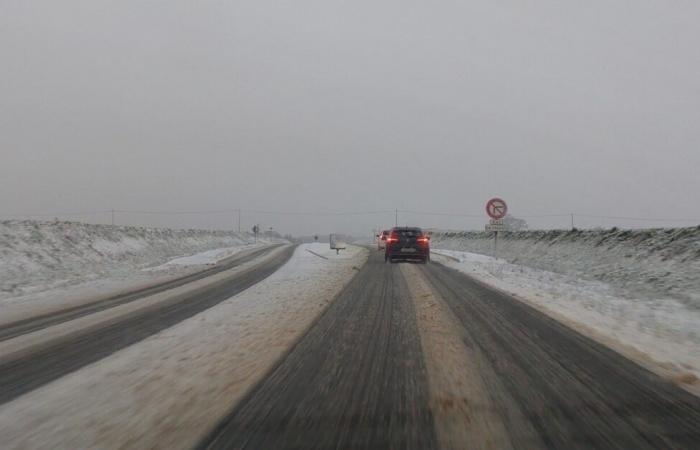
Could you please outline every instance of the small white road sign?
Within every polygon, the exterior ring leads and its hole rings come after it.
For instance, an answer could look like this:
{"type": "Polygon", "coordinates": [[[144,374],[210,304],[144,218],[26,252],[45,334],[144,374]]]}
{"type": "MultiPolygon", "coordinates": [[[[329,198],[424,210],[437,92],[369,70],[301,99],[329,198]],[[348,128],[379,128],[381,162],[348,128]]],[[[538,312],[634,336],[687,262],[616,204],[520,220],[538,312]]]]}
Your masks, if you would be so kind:
{"type": "Polygon", "coordinates": [[[506,225],[501,223],[502,224],[489,224],[485,226],[485,231],[492,232],[500,232],[507,231],[507,227],[506,225]]]}

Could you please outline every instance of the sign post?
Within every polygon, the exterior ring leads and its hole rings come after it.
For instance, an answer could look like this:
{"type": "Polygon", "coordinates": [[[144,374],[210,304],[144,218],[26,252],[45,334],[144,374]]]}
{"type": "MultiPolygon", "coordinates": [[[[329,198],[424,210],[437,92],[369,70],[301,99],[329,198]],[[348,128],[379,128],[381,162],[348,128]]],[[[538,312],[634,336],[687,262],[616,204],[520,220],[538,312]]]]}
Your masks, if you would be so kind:
{"type": "Polygon", "coordinates": [[[494,257],[497,257],[497,244],[499,231],[506,231],[507,227],[503,220],[503,219],[507,214],[508,208],[506,202],[499,198],[493,198],[486,203],[486,210],[487,214],[491,219],[489,223],[485,228],[486,232],[490,231],[494,233],[494,257]]]}
{"type": "Polygon", "coordinates": [[[330,245],[330,249],[334,249],[336,250],[336,254],[339,254],[339,251],[342,250],[346,249],[346,245],[345,243],[339,235],[335,234],[330,234],[329,239],[330,245]]]}
{"type": "Polygon", "coordinates": [[[260,229],[259,224],[258,226],[257,224],[253,226],[252,230],[254,234],[255,240],[256,244],[258,239],[258,234],[260,229]]]}
{"type": "Polygon", "coordinates": [[[497,251],[498,233],[497,229],[495,232],[494,230],[494,257],[496,260],[498,256],[497,251]]]}

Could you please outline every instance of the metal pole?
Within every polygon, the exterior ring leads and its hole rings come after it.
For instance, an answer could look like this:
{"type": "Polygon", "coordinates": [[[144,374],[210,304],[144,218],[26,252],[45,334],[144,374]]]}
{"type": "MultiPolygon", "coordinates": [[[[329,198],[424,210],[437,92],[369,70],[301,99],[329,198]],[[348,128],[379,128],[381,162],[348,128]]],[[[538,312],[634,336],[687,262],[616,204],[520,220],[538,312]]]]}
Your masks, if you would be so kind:
{"type": "Polygon", "coordinates": [[[395,212],[395,225],[397,228],[398,224],[398,209],[396,209],[395,212]]]}
{"type": "Polygon", "coordinates": [[[238,231],[240,234],[241,230],[241,210],[240,208],[236,211],[238,211],[238,231]]]}
{"type": "Polygon", "coordinates": [[[497,249],[498,235],[498,231],[495,231],[494,234],[494,258],[497,258],[497,249]]]}
{"type": "Polygon", "coordinates": [[[571,217],[571,230],[573,231],[575,227],[574,224],[574,215],[572,212],[571,217]]]}

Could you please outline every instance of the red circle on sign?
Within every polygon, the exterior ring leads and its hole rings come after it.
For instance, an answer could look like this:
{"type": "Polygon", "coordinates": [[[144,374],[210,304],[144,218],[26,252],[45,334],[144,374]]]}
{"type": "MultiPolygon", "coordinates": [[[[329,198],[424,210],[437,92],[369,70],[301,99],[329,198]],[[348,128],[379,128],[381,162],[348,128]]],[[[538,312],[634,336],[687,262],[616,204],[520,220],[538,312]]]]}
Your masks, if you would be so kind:
{"type": "Polygon", "coordinates": [[[505,201],[499,198],[494,198],[489,200],[486,206],[486,211],[490,218],[497,220],[505,217],[508,209],[505,201]]]}

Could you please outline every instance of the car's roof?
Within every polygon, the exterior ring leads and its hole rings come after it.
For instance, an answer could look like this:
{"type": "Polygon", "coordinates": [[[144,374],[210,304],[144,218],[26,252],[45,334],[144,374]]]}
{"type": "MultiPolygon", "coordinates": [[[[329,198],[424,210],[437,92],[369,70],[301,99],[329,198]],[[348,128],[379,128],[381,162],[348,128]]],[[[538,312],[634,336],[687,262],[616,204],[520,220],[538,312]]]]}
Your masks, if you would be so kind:
{"type": "Polygon", "coordinates": [[[422,230],[421,228],[417,227],[395,227],[391,229],[393,230],[400,231],[416,231],[421,232],[422,230]]]}

